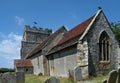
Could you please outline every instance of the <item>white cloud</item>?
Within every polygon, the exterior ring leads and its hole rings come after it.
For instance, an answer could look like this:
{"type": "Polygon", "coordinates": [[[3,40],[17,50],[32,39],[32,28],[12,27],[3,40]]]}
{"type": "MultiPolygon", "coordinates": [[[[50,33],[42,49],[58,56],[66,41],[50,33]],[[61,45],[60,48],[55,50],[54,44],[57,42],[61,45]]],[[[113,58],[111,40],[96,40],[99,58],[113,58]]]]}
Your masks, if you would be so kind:
{"type": "Polygon", "coordinates": [[[0,38],[5,38],[5,35],[4,34],[0,32],[0,38]]]}
{"type": "Polygon", "coordinates": [[[24,23],[24,19],[18,16],[15,16],[16,21],[18,25],[22,25],[24,23]]]}
{"type": "Polygon", "coordinates": [[[7,35],[4,35],[4,39],[2,40],[0,40],[0,67],[13,67],[13,60],[16,59],[20,58],[20,46],[22,37],[23,36],[12,33],[10,33],[10,34],[6,36],[7,35]],[[5,64],[7,65],[4,65],[5,64]]]}

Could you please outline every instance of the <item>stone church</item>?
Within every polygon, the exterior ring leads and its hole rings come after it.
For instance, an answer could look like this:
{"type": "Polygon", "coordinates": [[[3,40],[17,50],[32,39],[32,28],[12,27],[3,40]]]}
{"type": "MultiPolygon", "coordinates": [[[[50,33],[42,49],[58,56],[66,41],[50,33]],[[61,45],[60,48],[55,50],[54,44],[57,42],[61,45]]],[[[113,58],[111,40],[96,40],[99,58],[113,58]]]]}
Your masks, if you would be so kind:
{"type": "MultiPolygon", "coordinates": [[[[53,33],[52,34],[52,30],[48,29],[37,28],[35,27],[31,28],[30,26],[26,26],[23,34],[23,38],[21,44],[21,60],[28,60],[31,62],[25,62],[26,66],[22,66],[24,64],[21,64],[21,69],[22,68],[27,68],[28,72],[29,67],[27,67],[27,63],[32,63],[31,66],[33,69],[33,73],[37,75],[39,74],[43,75],[58,76],[68,77],[74,73],[76,68],[78,67],[80,68],[79,72],[82,78],[87,76],[90,75],[96,75],[100,73],[107,72],[111,70],[119,68],[118,67],[118,52],[119,46],[114,34],[113,33],[109,23],[104,13],[100,7],[97,12],[86,20],[74,27],[70,30],[68,30],[63,26],[61,26],[58,30],[53,33]]],[[[18,60],[14,61],[16,71],[18,67],[17,65],[20,64],[18,60]]]]}

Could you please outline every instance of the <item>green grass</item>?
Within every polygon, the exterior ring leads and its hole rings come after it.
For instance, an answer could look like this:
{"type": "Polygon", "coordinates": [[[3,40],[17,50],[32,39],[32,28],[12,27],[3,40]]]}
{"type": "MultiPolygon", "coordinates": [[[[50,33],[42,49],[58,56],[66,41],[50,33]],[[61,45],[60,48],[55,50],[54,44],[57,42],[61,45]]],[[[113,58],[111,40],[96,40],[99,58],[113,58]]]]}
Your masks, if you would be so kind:
{"type": "MultiPolygon", "coordinates": [[[[48,78],[50,78],[50,76],[39,76],[30,74],[26,74],[25,77],[25,83],[44,83],[44,81],[48,78]]],[[[60,83],[74,83],[73,79],[68,78],[58,77],[60,79],[60,83]]]]}
{"type": "Polygon", "coordinates": [[[105,78],[106,80],[108,76],[106,75],[99,75],[95,77],[91,77],[84,80],[87,81],[89,81],[95,83],[102,83],[102,82],[105,78]]]}
{"type": "MultiPolygon", "coordinates": [[[[45,79],[49,78],[51,76],[39,76],[30,74],[26,74],[25,77],[25,83],[44,83],[45,79]]],[[[83,81],[87,81],[97,83],[103,83],[101,82],[105,79],[107,79],[107,75],[99,75],[96,77],[91,77],[83,80],[83,81]]],[[[57,77],[60,79],[60,83],[77,83],[73,81],[73,79],[61,77],[57,77]]]]}
{"type": "Polygon", "coordinates": [[[25,77],[25,83],[44,83],[44,80],[49,77],[47,76],[39,76],[30,74],[26,74],[25,77]]]}

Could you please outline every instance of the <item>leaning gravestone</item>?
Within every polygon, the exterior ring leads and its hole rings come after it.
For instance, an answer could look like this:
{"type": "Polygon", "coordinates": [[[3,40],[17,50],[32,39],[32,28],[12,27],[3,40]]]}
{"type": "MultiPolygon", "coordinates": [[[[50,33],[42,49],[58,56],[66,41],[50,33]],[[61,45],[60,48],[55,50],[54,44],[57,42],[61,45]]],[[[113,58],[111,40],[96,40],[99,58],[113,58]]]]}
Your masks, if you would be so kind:
{"type": "Polygon", "coordinates": [[[118,76],[117,83],[120,83],[120,67],[118,70],[118,76]]]}
{"type": "Polygon", "coordinates": [[[108,82],[106,83],[116,83],[117,77],[117,72],[118,71],[114,70],[110,72],[108,78],[108,82]]]}
{"type": "Polygon", "coordinates": [[[74,81],[79,81],[83,78],[82,77],[81,73],[82,75],[81,71],[81,67],[79,66],[75,68],[74,71],[74,81]]]}
{"type": "Polygon", "coordinates": [[[46,79],[44,83],[60,83],[60,80],[54,77],[50,77],[52,78],[46,79]]]}

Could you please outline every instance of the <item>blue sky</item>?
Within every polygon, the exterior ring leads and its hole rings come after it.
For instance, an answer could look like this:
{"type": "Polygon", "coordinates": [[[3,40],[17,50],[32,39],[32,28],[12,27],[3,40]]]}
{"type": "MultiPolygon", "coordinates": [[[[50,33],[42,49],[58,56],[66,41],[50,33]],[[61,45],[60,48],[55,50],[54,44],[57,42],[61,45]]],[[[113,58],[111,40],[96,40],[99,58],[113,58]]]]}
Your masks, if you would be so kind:
{"type": "Polygon", "coordinates": [[[4,67],[13,68],[13,59],[18,58],[20,58],[20,46],[22,35],[24,28],[25,24],[26,25],[34,26],[33,22],[35,21],[39,24],[35,25],[41,27],[45,28],[49,28],[53,30],[54,31],[60,27],[60,26],[65,25],[67,29],[71,29],[72,28],[83,21],[97,12],[97,7],[100,6],[101,6],[106,16],[110,22],[116,22],[120,20],[120,1],[118,0],[1,0],[0,3],[0,67],[4,67]]]}

